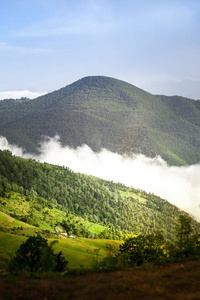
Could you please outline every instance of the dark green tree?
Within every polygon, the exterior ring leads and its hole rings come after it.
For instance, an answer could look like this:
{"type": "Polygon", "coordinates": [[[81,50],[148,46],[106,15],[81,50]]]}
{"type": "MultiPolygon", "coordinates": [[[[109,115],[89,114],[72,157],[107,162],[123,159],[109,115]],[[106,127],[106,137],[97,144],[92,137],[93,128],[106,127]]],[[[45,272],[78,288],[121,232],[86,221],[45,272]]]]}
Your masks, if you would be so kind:
{"type": "Polygon", "coordinates": [[[56,256],[56,262],[55,269],[53,269],[57,272],[62,272],[66,270],[67,270],[68,261],[65,258],[62,254],[62,251],[60,251],[56,256]]]}
{"type": "Polygon", "coordinates": [[[25,271],[30,272],[31,276],[34,272],[57,271],[65,271],[67,268],[68,261],[62,256],[62,252],[55,254],[53,250],[52,245],[48,245],[48,241],[44,238],[39,235],[35,236],[30,236],[25,242],[21,244],[20,248],[16,252],[15,257],[10,261],[9,266],[10,271],[16,274],[20,273],[21,271],[25,271]]]}
{"type": "Polygon", "coordinates": [[[193,230],[191,224],[191,219],[188,218],[182,215],[180,215],[179,220],[179,224],[178,224],[176,229],[177,231],[177,244],[179,251],[178,250],[178,255],[182,255],[183,256],[188,257],[193,254],[195,245],[194,240],[193,240],[191,235],[193,232],[193,230]]]}
{"type": "Polygon", "coordinates": [[[137,265],[137,266],[141,265],[146,262],[158,262],[164,259],[165,257],[164,251],[162,246],[164,242],[163,236],[159,233],[155,235],[150,234],[148,235],[139,235],[139,236],[127,239],[121,246],[120,244],[120,250],[119,250],[121,254],[126,254],[127,256],[127,260],[130,265],[137,265]]]}

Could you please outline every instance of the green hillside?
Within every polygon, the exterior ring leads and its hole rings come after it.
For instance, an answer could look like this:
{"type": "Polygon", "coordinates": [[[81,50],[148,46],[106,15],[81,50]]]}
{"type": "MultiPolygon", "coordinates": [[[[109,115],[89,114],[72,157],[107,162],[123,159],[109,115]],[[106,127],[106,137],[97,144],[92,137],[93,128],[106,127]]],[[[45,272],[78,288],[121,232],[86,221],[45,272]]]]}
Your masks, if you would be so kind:
{"type": "MultiPolygon", "coordinates": [[[[180,211],[178,208],[157,196],[119,184],[80,174],[76,174],[67,168],[55,166],[44,163],[40,163],[30,159],[24,159],[13,156],[9,151],[0,151],[0,167],[1,171],[0,182],[0,211],[16,219],[29,224],[41,230],[51,233],[56,233],[63,231],[77,236],[113,239],[117,239],[121,240],[130,235],[155,233],[161,230],[165,238],[174,240],[175,236],[176,227],[180,214],[187,214],[180,211]]],[[[200,224],[193,220],[192,223],[195,232],[199,232],[200,224]]],[[[18,234],[27,234],[19,229],[18,234]]],[[[10,227],[6,225],[3,227],[10,227]]]]}
{"type": "Polygon", "coordinates": [[[42,135],[53,137],[57,134],[60,136],[62,144],[74,147],[86,144],[95,151],[105,148],[118,153],[142,153],[153,158],[157,153],[171,164],[178,165],[192,164],[200,161],[200,154],[199,150],[200,144],[200,102],[176,96],[170,97],[152,95],[130,84],[116,79],[100,76],[93,76],[84,78],[66,87],[33,100],[24,99],[0,101],[0,135],[7,137],[8,141],[23,147],[30,152],[35,152],[42,135]]]}
{"type": "Polygon", "coordinates": [[[28,197],[23,194],[11,191],[9,194],[4,193],[4,197],[0,197],[0,231],[9,232],[19,235],[29,236],[37,232],[40,232],[45,235],[51,237],[67,231],[68,235],[73,234],[77,236],[90,237],[101,237],[103,231],[109,232],[109,229],[105,226],[88,221],[77,215],[66,213],[59,204],[57,207],[39,197],[29,196],[28,197]]]}
{"type": "MultiPolygon", "coordinates": [[[[111,245],[114,247],[118,248],[121,242],[117,241],[101,239],[102,240],[94,240],[82,238],[70,239],[62,238],[64,239],[56,239],[57,243],[54,246],[55,252],[57,253],[61,250],[63,254],[69,261],[69,265],[70,270],[75,269],[79,269],[82,267],[90,267],[91,269],[92,262],[96,257],[96,250],[98,250],[98,259],[100,260],[106,256],[108,252],[107,245],[111,245]]],[[[0,273],[5,269],[6,263],[14,254],[18,250],[20,246],[26,239],[26,237],[21,236],[8,233],[0,232],[0,273]]],[[[53,241],[49,238],[49,242],[53,241]]]]}

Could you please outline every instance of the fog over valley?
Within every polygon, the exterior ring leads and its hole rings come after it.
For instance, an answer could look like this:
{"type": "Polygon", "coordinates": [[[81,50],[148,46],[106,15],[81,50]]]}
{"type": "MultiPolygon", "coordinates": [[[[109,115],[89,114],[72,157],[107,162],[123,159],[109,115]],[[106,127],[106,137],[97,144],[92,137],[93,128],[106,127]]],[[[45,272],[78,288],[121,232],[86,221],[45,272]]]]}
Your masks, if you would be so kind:
{"type": "Polygon", "coordinates": [[[46,137],[41,143],[38,149],[39,155],[26,153],[16,145],[10,145],[5,137],[0,137],[0,150],[9,149],[14,155],[37,160],[41,162],[45,162],[56,165],[65,166],[76,172],[95,176],[106,180],[110,180],[115,182],[119,182],[131,187],[155,194],[175,205],[181,209],[193,215],[200,222],[200,164],[179,167],[173,166],[169,166],[159,155],[154,158],[149,158],[141,154],[133,154],[130,156],[117,154],[104,149],[97,153],[93,152],[87,145],[83,145],[74,149],[67,146],[63,147],[60,142],[58,135],[53,138],[46,137]]]}

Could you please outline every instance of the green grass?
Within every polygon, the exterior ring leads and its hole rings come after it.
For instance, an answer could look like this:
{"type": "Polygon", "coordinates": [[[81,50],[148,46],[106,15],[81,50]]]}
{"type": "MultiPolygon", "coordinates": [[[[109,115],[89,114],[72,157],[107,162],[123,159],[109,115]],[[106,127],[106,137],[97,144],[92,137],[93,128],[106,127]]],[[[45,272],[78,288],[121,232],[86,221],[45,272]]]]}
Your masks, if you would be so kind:
{"type": "Polygon", "coordinates": [[[78,238],[74,239],[66,238],[64,239],[59,239],[57,244],[55,244],[54,248],[56,253],[57,252],[62,251],[64,256],[66,257],[69,262],[69,268],[73,269],[77,269],[81,267],[81,266],[90,267],[92,262],[96,257],[96,252],[94,251],[99,249],[98,258],[100,260],[107,256],[106,244],[110,244],[116,247],[118,247],[123,242],[110,240],[100,239],[94,239],[78,238]]]}
{"type": "Polygon", "coordinates": [[[106,227],[98,224],[94,224],[92,225],[87,229],[92,233],[99,234],[106,229],[106,227]]]}
{"type": "MultiPolygon", "coordinates": [[[[64,255],[69,262],[69,269],[79,269],[81,266],[90,267],[92,263],[96,256],[95,249],[100,249],[98,255],[99,259],[103,259],[107,254],[106,245],[111,244],[116,247],[119,247],[120,243],[119,241],[107,240],[101,239],[103,240],[96,240],[80,238],[73,239],[67,238],[63,238],[55,241],[58,241],[53,247],[56,253],[62,251],[64,255]]],[[[0,269],[1,267],[1,263],[7,261],[13,256],[15,252],[26,239],[26,238],[21,236],[17,236],[12,234],[0,232],[0,269]]],[[[48,239],[49,243],[56,239],[48,239]]]]}
{"type": "Polygon", "coordinates": [[[140,193],[136,193],[132,190],[134,189],[128,189],[128,187],[126,191],[122,191],[121,189],[120,194],[122,197],[123,198],[132,198],[138,201],[139,203],[144,204],[148,201],[143,197],[142,198],[142,194],[139,192],[140,193]]]}
{"type": "Polygon", "coordinates": [[[170,151],[167,151],[164,153],[166,157],[168,157],[169,162],[171,160],[172,160],[176,161],[178,165],[183,165],[181,166],[187,165],[187,162],[179,157],[175,154],[170,151]]]}
{"type": "Polygon", "coordinates": [[[35,228],[35,227],[26,223],[16,219],[3,212],[0,211],[0,226],[8,228],[18,227],[29,228],[35,228]]]}
{"type": "Polygon", "coordinates": [[[5,260],[9,260],[14,254],[16,250],[20,247],[21,243],[25,241],[26,239],[25,237],[19,236],[12,234],[0,232],[0,261],[5,260]]]}

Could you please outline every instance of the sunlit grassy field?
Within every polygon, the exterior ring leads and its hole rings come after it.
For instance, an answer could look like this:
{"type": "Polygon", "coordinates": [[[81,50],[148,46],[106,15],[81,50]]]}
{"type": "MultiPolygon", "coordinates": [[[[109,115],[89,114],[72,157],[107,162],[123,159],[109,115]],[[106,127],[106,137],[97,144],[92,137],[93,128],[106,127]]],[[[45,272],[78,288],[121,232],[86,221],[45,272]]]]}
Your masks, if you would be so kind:
{"type": "Polygon", "coordinates": [[[0,226],[8,228],[18,227],[29,228],[34,228],[34,226],[33,226],[21,221],[14,218],[12,218],[12,217],[5,213],[0,211],[0,226]]]}
{"type": "MultiPolygon", "coordinates": [[[[53,246],[55,253],[62,251],[64,256],[65,256],[69,263],[68,265],[70,269],[77,269],[83,267],[87,267],[91,266],[92,262],[95,260],[99,260],[103,258],[107,255],[107,250],[105,245],[110,244],[118,248],[121,242],[117,241],[101,239],[93,239],[79,238],[71,239],[66,237],[58,239],[48,239],[49,243],[56,240],[56,244],[53,246]]],[[[8,233],[0,232],[0,267],[13,256],[14,256],[15,252],[26,239],[26,237],[16,235],[8,233]]]]}

